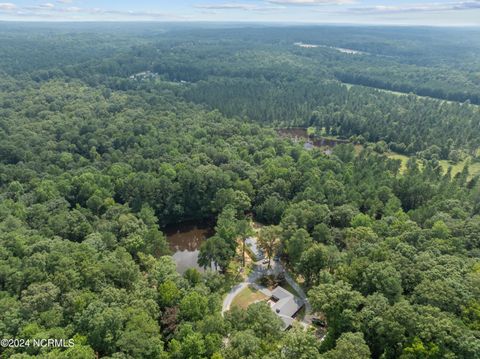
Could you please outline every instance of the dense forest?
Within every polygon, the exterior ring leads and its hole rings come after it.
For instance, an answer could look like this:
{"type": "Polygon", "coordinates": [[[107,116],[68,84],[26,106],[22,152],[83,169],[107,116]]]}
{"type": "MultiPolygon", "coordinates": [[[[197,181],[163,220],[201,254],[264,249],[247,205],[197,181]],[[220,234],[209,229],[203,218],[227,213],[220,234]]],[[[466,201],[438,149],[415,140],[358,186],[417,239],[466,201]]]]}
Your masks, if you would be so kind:
{"type": "Polygon", "coordinates": [[[471,30],[326,27],[230,27],[190,25],[79,25],[0,24],[0,339],[74,339],[75,345],[67,348],[41,347],[1,347],[2,358],[225,358],[344,359],[480,358],[480,177],[469,169],[480,160],[480,32],[471,30]],[[222,298],[240,280],[233,268],[252,219],[261,224],[260,243],[269,256],[277,256],[306,292],[313,311],[326,322],[324,335],[298,325],[284,332],[280,318],[262,301],[221,314],[222,298]],[[199,258],[205,268],[214,263],[217,271],[178,273],[163,229],[184,221],[215,221],[215,234],[202,244],[199,258]],[[329,151],[320,148],[306,149],[303,142],[279,136],[277,128],[308,127],[315,135],[346,140],[329,151]],[[466,158],[466,165],[456,175],[440,166],[440,160],[449,160],[452,165],[466,158]],[[405,168],[389,152],[411,156],[405,168]],[[334,48],[355,49],[362,54],[342,53],[334,48]],[[320,46],[311,48],[295,46],[296,41],[320,46]]]}

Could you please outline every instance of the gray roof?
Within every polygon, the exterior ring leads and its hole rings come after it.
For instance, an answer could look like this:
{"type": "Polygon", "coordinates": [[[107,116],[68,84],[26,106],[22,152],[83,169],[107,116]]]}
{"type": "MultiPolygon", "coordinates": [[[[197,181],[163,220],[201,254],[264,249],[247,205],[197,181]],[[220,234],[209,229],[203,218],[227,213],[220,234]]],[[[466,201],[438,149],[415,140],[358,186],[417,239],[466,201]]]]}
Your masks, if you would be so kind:
{"type": "Polygon", "coordinates": [[[276,312],[277,314],[292,317],[303,307],[303,302],[299,299],[293,296],[289,298],[285,298],[278,301],[272,306],[272,310],[276,312]]]}
{"type": "Polygon", "coordinates": [[[280,318],[284,323],[286,329],[291,325],[293,321],[293,317],[304,305],[303,301],[295,296],[291,293],[282,287],[278,286],[272,292],[272,298],[277,301],[273,304],[271,308],[280,318]]]}
{"type": "Polygon", "coordinates": [[[314,146],[311,142],[306,142],[304,145],[304,149],[307,150],[311,150],[315,147],[314,146]]]}
{"type": "Polygon", "coordinates": [[[246,245],[252,250],[253,254],[258,258],[255,259],[259,260],[263,259],[263,253],[259,247],[257,245],[257,241],[252,237],[247,237],[245,241],[246,245]]]}
{"type": "Polygon", "coordinates": [[[294,295],[292,293],[280,286],[278,286],[272,290],[272,297],[274,297],[274,299],[279,300],[286,298],[294,297],[294,295]]]}
{"type": "Polygon", "coordinates": [[[294,318],[282,315],[278,315],[282,321],[283,321],[284,325],[283,329],[285,330],[290,327],[291,327],[295,319],[294,318]]]}

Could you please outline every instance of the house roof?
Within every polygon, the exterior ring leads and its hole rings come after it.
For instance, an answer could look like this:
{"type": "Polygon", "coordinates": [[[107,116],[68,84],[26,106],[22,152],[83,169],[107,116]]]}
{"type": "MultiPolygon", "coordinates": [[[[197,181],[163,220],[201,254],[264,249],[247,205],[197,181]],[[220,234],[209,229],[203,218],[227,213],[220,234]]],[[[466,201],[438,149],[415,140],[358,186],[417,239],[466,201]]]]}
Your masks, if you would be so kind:
{"type": "Polygon", "coordinates": [[[315,147],[314,146],[311,142],[306,142],[304,145],[304,149],[307,150],[311,150],[315,147]]]}
{"type": "Polygon", "coordinates": [[[303,302],[299,299],[295,297],[291,297],[282,299],[278,301],[272,306],[272,310],[276,312],[277,314],[292,317],[303,307],[303,302]]]}
{"type": "Polygon", "coordinates": [[[283,329],[285,330],[286,329],[293,325],[294,319],[294,318],[282,315],[279,315],[279,318],[283,321],[284,325],[283,329]]]}
{"type": "Polygon", "coordinates": [[[304,305],[303,301],[295,296],[290,292],[283,288],[279,286],[272,291],[272,298],[277,300],[271,307],[272,311],[274,311],[280,318],[284,323],[286,329],[291,325],[293,321],[293,317],[304,305]]]}
{"type": "Polygon", "coordinates": [[[274,297],[274,299],[279,300],[286,298],[294,297],[294,295],[292,293],[280,286],[278,286],[272,290],[272,297],[274,297]]]}
{"type": "Polygon", "coordinates": [[[257,258],[258,260],[263,259],[263,253],[257,245],[257,241],[252,237],[247,237],[245,241],[246,245],[251,248],[252,251],[257,258]]]}

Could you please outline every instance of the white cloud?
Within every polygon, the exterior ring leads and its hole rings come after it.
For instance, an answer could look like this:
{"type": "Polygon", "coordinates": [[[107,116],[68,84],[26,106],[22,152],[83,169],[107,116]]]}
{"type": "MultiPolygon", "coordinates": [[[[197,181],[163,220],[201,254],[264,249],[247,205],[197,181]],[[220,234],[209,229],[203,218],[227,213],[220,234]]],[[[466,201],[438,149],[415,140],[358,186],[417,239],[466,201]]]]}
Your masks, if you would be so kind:
{"type": "Polygon", "coordinates": [[[352,4],[356,2],[355,0],[266,0],[270,3],[275,4],[285,5],[302,6],[307,6],[328,5],[337,5],[352,4]]]}
{"type": "Polygon", "coordinates": [[[339,21],[368,23],[377,21],[380,17],[386,19],[394,18],[398,20],[402,17],[406,19],[416,15],[415,23],[430,23],[428,18],[434,18],[438,22],[436,16],[445,18],[445,24],[454,23],[461,23],[466,19],[475,24],[480,24],[475,16],[480,10],[480,0],[432,0],[416,0],[412,0],[407,3],[397,0],[393,6],[389,0],[376,0],[374,5],[368,4],[361,0],[258,0],[254,3],[250,0],[226,0],[222,3],[217,3],[213,0],[205,0],[204,4],[193,5],[188,13],[164,13],[160,11],[141,10],[137,11],[116,10],[114,6],[110,8],[78,7],[74,5],[87,3],[83,1],[71,0],[37,0],[36,5],[18,5],[8,2],[0,3],[0,9],[1,19],[14,20],[28,19],[37,20],[82,20],[109,21],[113,20],[124,21],[163,20],[196,20],[201,19],[226,21],[247,17],[253,21],[260,20],[312,22],[332,22],[339,21]],[[427,12],[438,12],[433,16],[426,16],[427,12]],[[448,18],[454,14],[458,15],[457,20],[448,18]],[[241,11],[249,13],[239,15],[241,11]]]}
{"type": "Polygon", "coordinates": [[[82,10],[81,8],[77,7],[69,7],[64,9],[66,10],[64,11],[69,12],[81,12],[82,10]]]}
{"type": "Polygon", "coordinates": [[[469,1],[462,1],[455,4],[454,4],[452,9],[455,10],[461,10],[476,9],[480,9],[480,0],[473,0],[469,1]]]}
{"type": "Polygon", "coordinates": [[[15,4],[11,3],[0,3],[0,10],[4,10],[8,11],[10,10],[14,10],[18,7],[15,4]]]}
{"type": "Polygon", "coordinates": [[[253,11],[266,11],[283,9],[285,7],[277,6],[264,6],[252,4],[240,3],[222,3],[218,4],[202,4],[194,6],[199,9],[214,10],[232,10],[253,11]]]}
{"type": "Polygon", "coordinates": [[[438,2],[434,3],[421,3],[415,4],[390,6],[388,5],[380,5],[369,7],[361,7],[350,9],[355,12],[368,13],[398,13],[421,12],[433,12],[446,11],[465,10],[469,10],[480,9],[480,0],[468,0],[466,1],[459,1],[442,3],[438,2]]]}
{"type": "Polygon", "coordinates": [[[150,20],[171,19],[184,20],[188,17],[173,14],[169,14],[153,11],[129,11],[94,8],[84,8],[72,6],[56,6],[52,3],[44,3],[40,5],[20,7],[10,3],[0,3],[0,13],[4,14],[4,18],[11,19],[32,19],[65,20],[80,20],[113,21],[118,20],[122,21],[135,20],[150,20]]]}

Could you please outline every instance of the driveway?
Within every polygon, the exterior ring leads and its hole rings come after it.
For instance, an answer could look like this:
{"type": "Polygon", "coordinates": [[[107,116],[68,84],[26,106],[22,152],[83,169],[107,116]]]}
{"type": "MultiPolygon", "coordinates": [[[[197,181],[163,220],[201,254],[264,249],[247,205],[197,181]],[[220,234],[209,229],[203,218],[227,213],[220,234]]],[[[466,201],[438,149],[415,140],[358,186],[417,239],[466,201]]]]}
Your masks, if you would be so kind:
{"type": "Polygon", "coordinates": [[[295,289],[299,296],[305,304],[305,317],[300,322],[304,327],[311,324],[311,307],[307,297],[304,291],[285,269],[282,263],[272,261],[271,269],[267,270],[266,266],[262,264],[262,261],[259,261],[254,264],[254,269],[245,280],[245,281],[233,287],[224,299],[222,306],[222,317],[225,312],[229,311],[234,298],[244,289],[250,285],[264,293],[268,298],[272,295],[268,288],[259,285],[255,282],[268,272],[279,273],[284,273],[285,279],[290,286],[295,289]]]}
{"type": "Polygon", "coordinates": [[[222,308],[222,317],[225,312],[229,311],[233,300],[242,290],[251,285],[257,286],[255,282],[260,278],[261,278],[264,273],[261,266],[261,261],[254,264],[254,269],[245,280],[244,282],[240,283],[232,288],[223,301],[222,308]]]}

